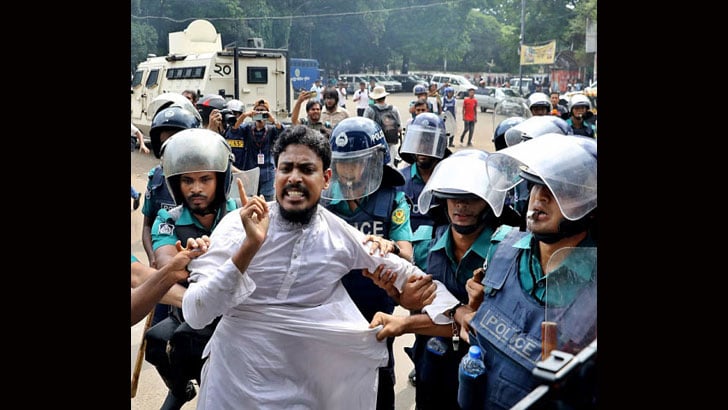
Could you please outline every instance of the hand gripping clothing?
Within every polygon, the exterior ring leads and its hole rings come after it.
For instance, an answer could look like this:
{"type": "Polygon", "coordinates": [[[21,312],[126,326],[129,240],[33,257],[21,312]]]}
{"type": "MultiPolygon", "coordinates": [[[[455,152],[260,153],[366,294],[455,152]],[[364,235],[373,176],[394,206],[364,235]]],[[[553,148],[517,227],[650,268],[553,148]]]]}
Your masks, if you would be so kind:
{"type": "MultiPolygon", "coordinates": [[[[212,235],[209,251],[189,264],[190,284],[182,303],[187,322],[195,328],[203,327],[219,315],[223,315],[203,355],[208,358],[203,368],[197,409],[283,408],[290,409],[355,409],[370,410],[375,408],[378,368],[387,362],[386,343],[376,341],[375,334],[379,329],[368,329],[368,324],[344,289],[340,279],[353,268],[375,270],[380,263],[400,273],[395,284],[400,290],[409,276],[425,274],[415,266],[395,255],[369,254],[369,245],[362,244],[365,235],[320,205],[310,223],[303,225],[288,222],[281,217],[277,202],[269,202],[270,222],[266,239],[244,272],[240,272],[229,257],[240,248],[246,233],[238,213],[230,213],[220,221],[212,235]]],[[[438,282],[437,297],[425,310],[436,323],[449,323],[449,318],[443,314],[458,301],[438,282]]]]}

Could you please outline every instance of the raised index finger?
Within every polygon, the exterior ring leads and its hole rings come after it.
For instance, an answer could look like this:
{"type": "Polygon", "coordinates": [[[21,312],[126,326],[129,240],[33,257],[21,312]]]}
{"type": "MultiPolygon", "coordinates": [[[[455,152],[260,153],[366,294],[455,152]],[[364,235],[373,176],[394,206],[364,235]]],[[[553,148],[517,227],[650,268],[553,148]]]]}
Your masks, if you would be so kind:
{"type": "Polygon", "coordinates": [[[244,185],[242,181],[239,177],[236,177],[236,181],[242,206],[248,205],[247,204],[248,200],[245,192],[244,185]]]}

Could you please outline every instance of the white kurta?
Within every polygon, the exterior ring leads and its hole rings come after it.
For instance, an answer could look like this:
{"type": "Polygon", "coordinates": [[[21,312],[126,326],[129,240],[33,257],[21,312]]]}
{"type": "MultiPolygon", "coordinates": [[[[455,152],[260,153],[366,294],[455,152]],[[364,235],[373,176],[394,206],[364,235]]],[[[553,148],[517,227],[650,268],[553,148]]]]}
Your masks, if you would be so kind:
{"type": "MultiPolygon", "coordinates": [[[[279,215],[277,202],[269,202],[271,220],[266,240],[252,260],[246,272],[241,273],[229,258],[243,243],[245,232],[238,212],[228,213],[212,233],[209,251],[190,263],[190,285],[183,298],[183,312],[188,323],[195,328],[203,327],[219,315],[223,315],[203,355],[208,358],[203,368],[197,409],[374,409],[376,405],[378,368],[387,364],[387,343],[376,341],[375,335],[379,328],[371,330],[339,280],[351,270],[366,268],[372,271],[382,263],[399,273],[396,285],[400,290],[409,276],[424,274],[415,265],[394,255],[369,255],[369,245],[362,244],[365,235],[320,205],[310,225],[290,224],[279,215]]],[[[436,323],[450,323],[445,312],[459,302],[439,282],[435,301],[424,309],[436,323]]]]}

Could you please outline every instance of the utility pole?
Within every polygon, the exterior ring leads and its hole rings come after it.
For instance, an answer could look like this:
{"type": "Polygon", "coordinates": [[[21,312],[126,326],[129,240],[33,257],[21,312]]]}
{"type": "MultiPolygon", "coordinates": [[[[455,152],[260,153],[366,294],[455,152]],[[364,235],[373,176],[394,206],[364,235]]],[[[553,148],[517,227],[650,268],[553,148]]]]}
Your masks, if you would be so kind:
{"type": "Polygon", "coordinates": [[[525,13],[525,0],[521,0],[522,9],[521,12],[521,29],[519,39],[519,81],[518,90],[519,94],[523,95],[522,91],[522,67],[521,60],[523,51],[524,37],[525,13]]]}

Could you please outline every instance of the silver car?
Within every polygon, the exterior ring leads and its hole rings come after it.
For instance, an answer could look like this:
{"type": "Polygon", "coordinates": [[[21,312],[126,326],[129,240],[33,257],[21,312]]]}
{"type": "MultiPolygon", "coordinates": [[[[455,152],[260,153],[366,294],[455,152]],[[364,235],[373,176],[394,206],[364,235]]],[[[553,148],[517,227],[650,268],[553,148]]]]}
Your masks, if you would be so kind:
{"type": "Polygon", "coordinates": [[[505,102],[508,105],[518,105],[525,104],[527,107],[527,100],[519,96],[516,91],[510,88],[496,87],[480,87],[475,90],[475,97],[481,112],[487,112],[488,109],[495,111],[497,106],[505,102]]]}

